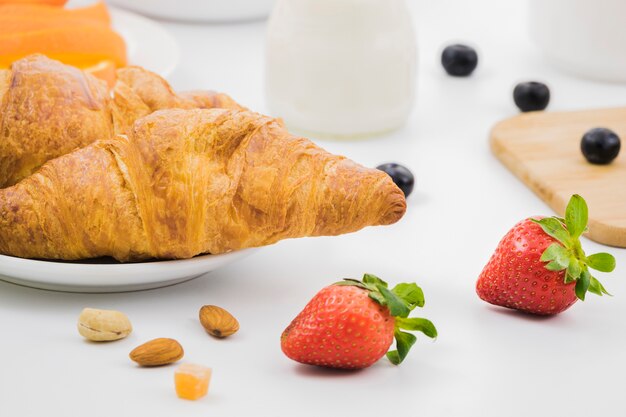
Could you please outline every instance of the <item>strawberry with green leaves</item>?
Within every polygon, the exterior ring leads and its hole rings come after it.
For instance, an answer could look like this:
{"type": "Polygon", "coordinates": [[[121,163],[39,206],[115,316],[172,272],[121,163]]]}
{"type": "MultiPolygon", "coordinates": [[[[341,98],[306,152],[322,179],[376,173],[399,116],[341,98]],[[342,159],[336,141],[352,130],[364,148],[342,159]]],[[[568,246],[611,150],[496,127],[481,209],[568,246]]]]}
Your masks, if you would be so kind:
{"type": "Polygon", "coordinates": [[[583,250],[579,238],[587,230],[588,214],[587,204],[581,196],[575,195],[570,198],[564,218],[557,217],[526,219],[514,226],[503,238],[489,261],[478,278],[476,289],[480,298],[492,304],[541,315],[550,315],[559,313],[567,309],[579,299],[584,301],[587,291],[600,295],[609,294],[599,281],[591,275],[590,268],[603,272],[612,272],[615,267],[615,259],[611,254],[601,253],[587,256],[583,250]]]}
{"type": "Polygon", "coordinates": [[[387,283],[374,275],[365,274],[363,280],[347,279],[324,288],[312,299],[284,331],[281,337],[281,348],[288,357],[301,363],[341,369],[359,369],[369,367],[385,354],[392,363],[397,365],[403,361],[416,340],[416,336],[404,330],[419,331],[431,338],[437,337],[436,327],[429,320],[422,318],[408,318],[410,312],[417,307],[423,307],[425,301],[422,290],[414,283],[397,285],[390,290],[387,283]],[[395,336],[397,350],[388,351],[395,336]]]}

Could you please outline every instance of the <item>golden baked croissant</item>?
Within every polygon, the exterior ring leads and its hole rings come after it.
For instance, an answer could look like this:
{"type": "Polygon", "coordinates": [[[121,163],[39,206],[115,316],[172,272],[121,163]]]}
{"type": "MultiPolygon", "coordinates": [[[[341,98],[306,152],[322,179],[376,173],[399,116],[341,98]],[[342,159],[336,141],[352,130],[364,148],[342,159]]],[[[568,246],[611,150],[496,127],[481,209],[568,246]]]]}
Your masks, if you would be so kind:
{"type": "Polygon", "coordinates": [[[118,80],[111,94],[105,83],[78,69],[40,55],[33,55],[14,62],[9,70],[0,70],[0,187],[14,184],[34,171],[48,160],[89,144],[95,140],[108,138],[117,133],[125,133],[135,120],[159,109],[172,108],[241,108],[229,96],[212,92],[199,92],[177,95],[162,77],[138,67],[128,67],[117,70],[118,80]]]}
{"type": "Polygon", "coordinates": [[[355,231],[366,226],[392,224],[403,216],[406,206],[403,193],[384,172],[363,167],[343,157],[332,155],[305,139],[292,136],[274,119],[247,111],[215,109],[211,110],[162,110],[138,120],[128,134],[102,140],[48,162],[37,172],[14,186],[0,190],[0,253],[20,257],[70,260],[106,256],[111,256],[121,261],[133,261],[151,258],[187,258],[204,253],[218,254],[234,250],[271,244],[285,238],[341,234],[355,231]]]}

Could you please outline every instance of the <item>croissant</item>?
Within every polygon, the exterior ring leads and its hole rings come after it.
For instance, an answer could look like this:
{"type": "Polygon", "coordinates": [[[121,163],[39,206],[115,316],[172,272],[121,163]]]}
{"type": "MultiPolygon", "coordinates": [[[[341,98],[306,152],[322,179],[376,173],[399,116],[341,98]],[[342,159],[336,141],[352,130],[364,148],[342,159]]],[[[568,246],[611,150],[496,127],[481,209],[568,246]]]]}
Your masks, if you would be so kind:
{"type": "Polygon", "coordinates": [[[33,55],[14,62],[9,70],[0,70],[0,187],[11,185],[26,177],[47,161],[89,144],[95,140],[107,138],[119,133],[124,133],[131,127],[135,120],[156,110],[168,108],[241,108],[236,102],[226,95],[212,92],[194,92],[177,95],[165,80],[153,73],[138,67],[128,67],[117,70],[117,82],[110,92],[105,83],[78,69],[40,55],[33,55]]]}
{"type": "Polygon", "coordinates": [[[344,157],[332,155],[306,139],[292,136],[278,120],[247,111],[217,109],[209,110],[173,110],[158,111],[137,121],[128,134],[102,140],[46,163],[39,171],[11,187],[0,190],[0,253],[19,257],[69,260],[109,256],[121,261],[134,261],[152,258],[187,258],[204,253],[218,254],[234,250],[271,244],[282,239],[309,236],[336,235],[355,231],[369,225],[384,225],[394,223],[404,215],[406,205],[403,193],[384,172],[360,166],[344,157]]]}

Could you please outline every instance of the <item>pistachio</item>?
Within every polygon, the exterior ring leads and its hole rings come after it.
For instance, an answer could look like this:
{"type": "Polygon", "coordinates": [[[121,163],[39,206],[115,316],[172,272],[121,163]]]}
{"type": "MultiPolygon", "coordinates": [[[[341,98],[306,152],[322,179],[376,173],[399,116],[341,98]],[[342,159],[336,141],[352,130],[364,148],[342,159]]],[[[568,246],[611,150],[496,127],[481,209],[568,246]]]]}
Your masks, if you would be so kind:
{"type": "Polygon", "coordinates": [[[199,319],[202,325],[208,333],[215,337],[222,338],[232,335],[239,330],[239,322],[227,311],[220,307],[212,305],[204,305],[199,312],[199,319]]]}
{"type": "Polygon", "coordinates": [[[130,359],[142,366],[159,366],[173,363],[181,359],[184,355],[183,347],[176,340],[168,338],[157,338],[141,345],[135,348],[129,355],[130,359]]]}
{"type": "Polygon", "coordinates": [[[78,317],[78,332],[87,339],[93,341],[112,341],[124,338],[130,334],[132,330],[132,326],[127,316],[122,312],[111,310],[104,310],[89,308],[85,308],[78,317]]]}

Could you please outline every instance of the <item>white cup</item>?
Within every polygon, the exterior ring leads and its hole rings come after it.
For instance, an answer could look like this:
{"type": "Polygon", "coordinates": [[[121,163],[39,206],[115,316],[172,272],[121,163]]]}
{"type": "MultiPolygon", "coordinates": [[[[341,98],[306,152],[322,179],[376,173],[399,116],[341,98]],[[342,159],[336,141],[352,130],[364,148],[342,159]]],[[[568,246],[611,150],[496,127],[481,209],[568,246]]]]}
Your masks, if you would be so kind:
{"type": "Polygon", "coordinates": [[[567,72],[584,77],[608,81],[626,82],[626,0],[529,0],[529,28],[532,39],[548,60],[557,67],[567,72]]]}

